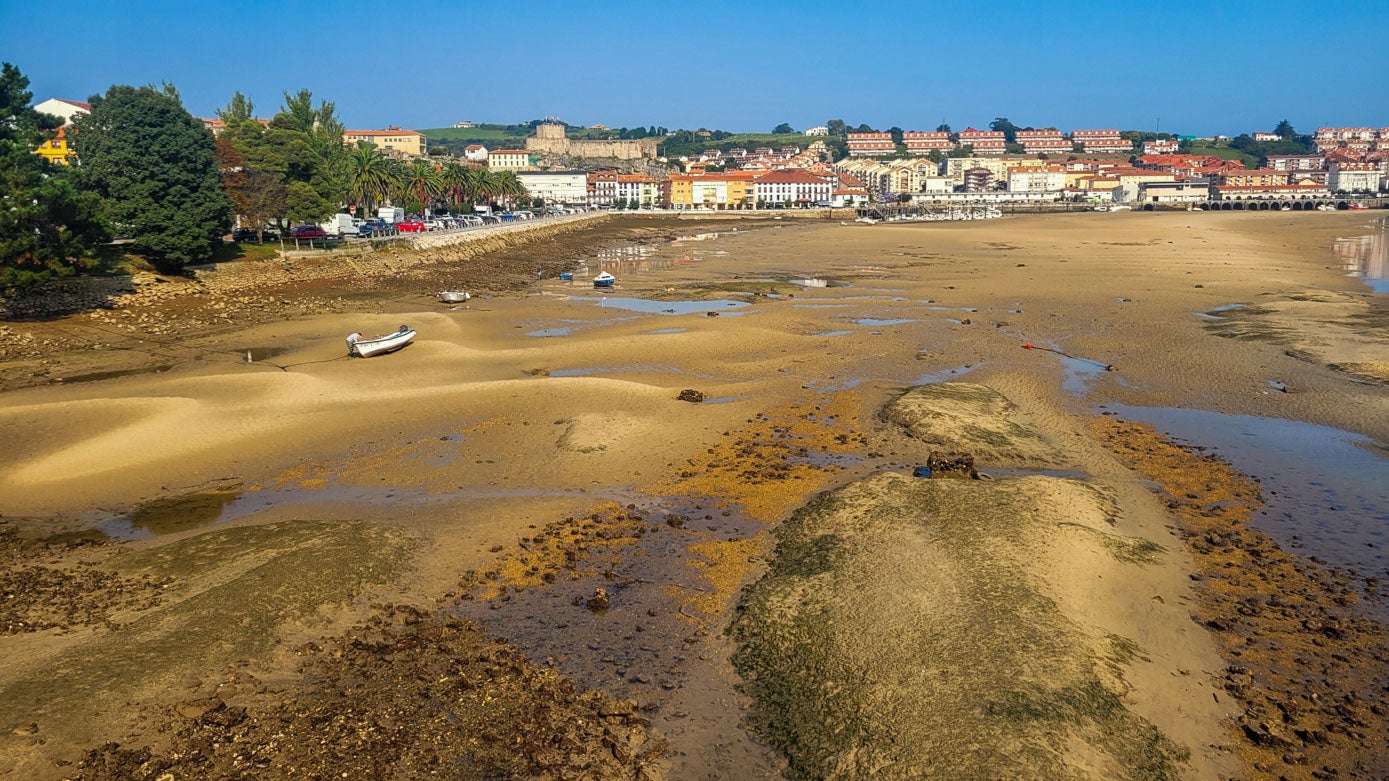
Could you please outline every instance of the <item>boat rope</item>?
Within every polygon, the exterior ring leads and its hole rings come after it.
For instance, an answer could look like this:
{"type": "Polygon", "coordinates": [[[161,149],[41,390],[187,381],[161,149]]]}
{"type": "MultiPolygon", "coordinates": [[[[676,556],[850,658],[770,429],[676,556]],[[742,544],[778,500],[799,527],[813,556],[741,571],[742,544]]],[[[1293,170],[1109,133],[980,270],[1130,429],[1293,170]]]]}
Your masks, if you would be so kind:
{"type": "Polygon", "coordinates": [[[1022,345],[1023,349],[1047,351],[1074,360],[1087,362],[1103,368],[1106,371],[1115,371],[1115,367],[1111,364],[1107,364],[1097,360],[1070,355],[1058,349],[1042,346],[1036,346],[1029,342],[1022,345]]]}

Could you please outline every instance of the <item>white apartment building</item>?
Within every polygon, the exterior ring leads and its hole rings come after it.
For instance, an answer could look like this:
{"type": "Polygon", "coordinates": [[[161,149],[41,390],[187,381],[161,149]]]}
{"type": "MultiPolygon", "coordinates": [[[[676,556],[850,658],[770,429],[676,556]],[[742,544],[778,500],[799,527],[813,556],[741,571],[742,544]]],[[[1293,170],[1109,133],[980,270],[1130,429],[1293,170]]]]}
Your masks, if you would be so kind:
{"type": "Polygon", "coordinates": [[[829,134],[828,126],[817,126],[804,130],[803,134],[807,136],[828,136],[829,134]]]}
{"type": "Polygon", "coordinates": [[[487,168],[497,170],[522,170],[531,167],[531,158],[528,151],[510,149],[508,150],[496,150],[488,152],[487,163],[487,168]]]}
{"type": "Polygon", "coordinates": [[[954,186],[964,186],[966,182],[965,172],[971,169],[982,168],[989,170],[994,180],[1005,179],[1008,166],[1007,162],[997,158],[987,157],[969,157],[965,158],[946,158],[943,173],[946,177],[950,178],[954,186]]]}
{"type": "Polygon", "coordinates": [[[1009,168],[1007,172],[1007,188],[1009,192],[1055,192],[1065,189],[1065,167],[1058,165],[1047,165],[1049,166],[1018,168],[1009,168]]]}
{"type": "Polygon", "coordinates": [[[777,205],[786,204],[801,207],[813,206],[819,203],[829,203],[833,192],[836,188],[837,177],[827,177],[814,174],[804,170],[785,169],[770,172],[757,178],[754,182],[754,197],[757,204],[777,205]]]}
{"type": "Polygon", "coordinates": [[[1082,145],[1083,151],[1089,153],[1122,153],[1132,151],[1134,145],[1131,141],[1120,136],[1119,131],[1113,129],[1073,130],[1071,140],[1082,145]]]}
{"type": "Polygon", "coordinates": [[[530,197],[543,199],[546,204],[582,205],[588,202],[587,173],[583,171],[518,171],[516,175],[530,197]]]}
{"type": "Polygon", "coordinates": [[[1376,192],[1380,189],[1383,179],[1383,170],[1375,163],[1348,163],[1336,162],[1329,167],[1328,188],[1334,192],[1376,192]]]}
{"type": "Polygon", "coordinates": [[[951,141],[947,132],[931,132],[909,131],[903,133],[903,142],[908,152],[912,154],[923,154],[933,151],[947,152],[955,148],[955,143],[951,141]]]}
{"type": "Polygon", "coordinates": [[[1063,137],[1059,131],[1052,129],[1036,131],[1017,131],[1015,135],[1016,142],[1022,145],[1025,154],[1063,154],[1073,151],[1073,144],[1063,137]]]}
{"type": "Polygon", "coordinates": [[[847,142],[848,152],[851,157],[892,155],[896,150],[896,146],[890,133],[847,133],[847,142]]]}

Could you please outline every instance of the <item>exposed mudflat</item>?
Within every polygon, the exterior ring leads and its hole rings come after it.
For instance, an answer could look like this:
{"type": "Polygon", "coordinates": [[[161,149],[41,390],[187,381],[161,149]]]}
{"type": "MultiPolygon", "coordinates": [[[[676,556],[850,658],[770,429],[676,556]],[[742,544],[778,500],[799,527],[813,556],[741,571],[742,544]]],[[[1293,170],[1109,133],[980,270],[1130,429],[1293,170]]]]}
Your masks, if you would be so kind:
{"type": "MultiPolygon", "coordinates": [[[[483,256],[389,257],[392,273],[315,275],[276,265],[259,288],[167,279],[95,313],[4,325],[0,370],[0,736],[0,776],[18,778],[353,777],[773,779],[777,777],[1386,778],[1382,578],[1374,554],[1354,573],[1320,565],[1339,516],[1296,517],[1319,495],[1309,486],[1271,539],[1249,528],[1269,487],[1208,456],[1222,432],[1198,432],[1180,446],[1097,413],[1101,404],[1170,407],[1306,422],[1355,435],[1372,469],[1389,439],[1380,300],[1332,264],[1332,242],[1363,229],[1356,214],[1184,214],[1050,215],[968,223],[841,225],[836,222],[627,219],[483,256]],[[406,321],[420,334],[404,351],[363,361],[343,357],[345,334],[389,331],[406,321]],[[611,308],[583,279],[602,269],[619,278],[611,308]],[[980,473],[978,481],[911,477],[927,464],[980,473]],[[440,304],[434,290],[472,291],[464,306],[440,304]]],[[[1353,487],[1357,539],[1379,544],[1380,493],[1353,487]]]]}

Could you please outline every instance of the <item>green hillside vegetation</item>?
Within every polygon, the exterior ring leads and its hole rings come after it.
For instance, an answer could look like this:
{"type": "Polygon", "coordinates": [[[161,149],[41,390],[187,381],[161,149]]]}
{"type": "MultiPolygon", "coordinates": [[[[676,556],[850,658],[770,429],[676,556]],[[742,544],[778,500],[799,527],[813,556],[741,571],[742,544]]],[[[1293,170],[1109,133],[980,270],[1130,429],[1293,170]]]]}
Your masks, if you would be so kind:
{"type": "Polygon", "coordinates": [[[1236,160],[1240,162],[1247,168],[1256,168],[1259,161],[1257,157],[1240,151],[1229,146],[1228,142],[1202,142],[1192,141],[1182,143],[1180,152],[1184,154],[1215,156],[1227,160],[1236,160]]]}

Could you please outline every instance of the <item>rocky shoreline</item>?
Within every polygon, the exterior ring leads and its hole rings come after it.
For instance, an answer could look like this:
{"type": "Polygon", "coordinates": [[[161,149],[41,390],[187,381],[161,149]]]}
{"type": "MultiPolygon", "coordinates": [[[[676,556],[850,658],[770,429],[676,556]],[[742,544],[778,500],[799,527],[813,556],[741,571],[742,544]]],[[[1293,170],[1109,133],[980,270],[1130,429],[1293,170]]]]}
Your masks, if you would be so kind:
{"type": "Polygon", "coordinates": [[[1286,779],[1379,779],[1389,776],[1389,686],[1384,674],[1389,661],[1389,636],[1384,625],[1356,608],[1364,597],[1379,596],[1375,578],[1362,587],[1352,574],[1335,571],[1281,550],[1269,536],[1247,525],[1261,504],[1259,485],[1211,455],[1203,455],[1162,440],[1151,427],[1102,416],[1094,426],[1109,450],[1158,487],[1198,565],[1191,577],[1202,600],[1193,619],[1212,631],[1230,664],[1221,678],[1225,694],[1239,704],[1237,745],[1255,771],[1286,779]]]}

